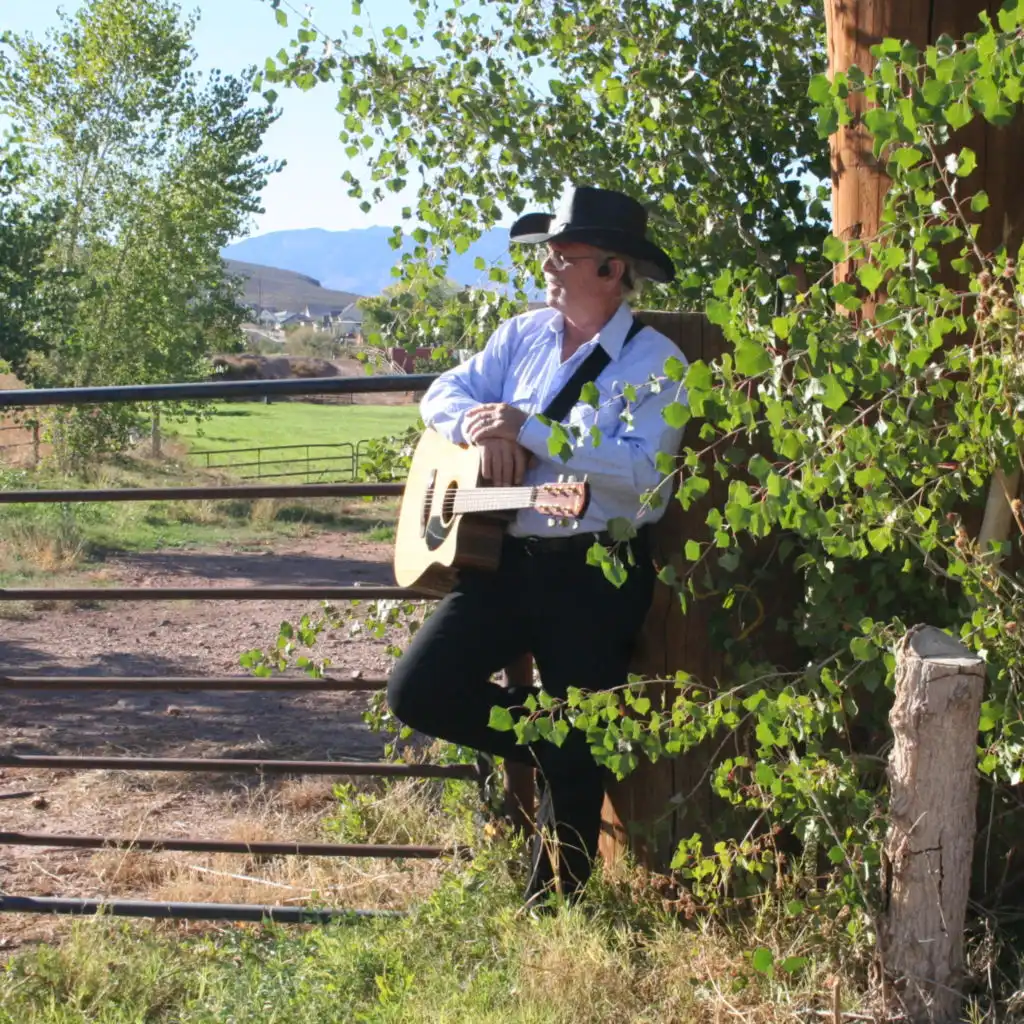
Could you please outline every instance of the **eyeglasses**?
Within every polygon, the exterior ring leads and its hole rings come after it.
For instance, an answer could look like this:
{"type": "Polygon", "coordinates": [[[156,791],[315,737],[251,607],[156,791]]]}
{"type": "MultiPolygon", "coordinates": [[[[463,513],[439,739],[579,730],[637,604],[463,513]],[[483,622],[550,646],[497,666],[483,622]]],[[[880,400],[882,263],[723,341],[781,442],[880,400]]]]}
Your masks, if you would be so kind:
{"type": "Polygon", "coordinates": [[[586,260],[606,260],[610,257],[603,255],[591,255],[567,256],[556,250],[549,250],[546,255],[545,262],[549,262],[556,271],[563,271],[575,263],[586,260]]]}

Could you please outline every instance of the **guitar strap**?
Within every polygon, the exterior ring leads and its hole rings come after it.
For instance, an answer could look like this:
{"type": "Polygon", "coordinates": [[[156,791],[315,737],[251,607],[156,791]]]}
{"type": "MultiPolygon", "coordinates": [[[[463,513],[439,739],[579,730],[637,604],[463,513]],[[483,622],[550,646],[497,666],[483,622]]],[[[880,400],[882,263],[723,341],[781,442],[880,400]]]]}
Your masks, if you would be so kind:
{"type": "MultiPolygon", "coordinates": [[[[600,345],[596,345],[592,352],[586,357],[573,374],[543,411],[543,415],[554,422],[562,422],[579,400],[584,385],[595,381],[611,360],[608,352],[600,345]]],[[[631,341],[645,325],[635,315],[623,343],[623,347],[631,341]]]]}

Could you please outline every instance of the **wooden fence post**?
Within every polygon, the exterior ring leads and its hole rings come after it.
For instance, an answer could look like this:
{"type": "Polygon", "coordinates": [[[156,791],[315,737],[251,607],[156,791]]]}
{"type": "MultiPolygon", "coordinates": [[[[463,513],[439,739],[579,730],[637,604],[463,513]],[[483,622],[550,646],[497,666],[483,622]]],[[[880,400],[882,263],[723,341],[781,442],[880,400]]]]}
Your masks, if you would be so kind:
{"type": "Polygon", "coordinates": [[[40,425],[38,421],[32,421],[32,428],[33,467],[38,468],[40,461],[40,425]]]}
{"type": "Polygon", "coordinates": [[[959,984],[964,962],[963,931],[970,880],[977,802],[976,749],[980,707],[985,683],[985,663],[956,640],[931,626],[915,626],[905,635],[897,654],[895,701],[889,718],[895,737],[888,768],[891,790],[890,824],[882,858],[885,911],[880,947],[883,971],[892,978],[910,1021],[951,1022],[960,1020],[959,984]]]}
{"type": "Polygon", "coordinates": [[[153,408],[151,424],[151,454],[153,458],[159,458],[161,454],[160,410],[158,406],[153,408]]]}
{"type": "MultiPolygon", "coordinates": [[[[505,761],[504,794],[505,812],[514,828],[528,834],[532,833],[535,810],[535,776],[534,769],[528,765],[505,761]]],[[[529,687],[533,680],[533,660],[532,655],[527,654],[508,665],[505,670],[505,684],[510,687],[529,687]]]]}

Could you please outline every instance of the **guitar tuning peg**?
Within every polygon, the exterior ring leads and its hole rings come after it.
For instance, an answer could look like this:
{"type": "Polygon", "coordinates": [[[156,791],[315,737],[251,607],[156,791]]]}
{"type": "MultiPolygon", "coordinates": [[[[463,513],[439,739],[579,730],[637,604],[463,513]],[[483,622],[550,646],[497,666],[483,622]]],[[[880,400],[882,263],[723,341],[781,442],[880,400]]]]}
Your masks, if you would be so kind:
{"type": "Polygon", "coordinates": [[[566,482],[572,484],[576,483],[576,478],[574,474],[569,474],[566,479],[566,482]]]}
{"type": "Polygon", "coordinates": [[[547,520],[547,526],[550,527],[554,527],[556,524],[555,519],[551,517],[550,516],[547,520]]]}
{"type": "Polygon", "coordinates": [[[580,523],[578,519],[574,519],[571,525],[571,530],[575,531],[579,529],[580,523]]]}
{"type": "Polygon", "coordinates": [[[565,475],[563,474],[559,474],[557,478],[557,483],[562,484],[565,480],[565,475]]]}

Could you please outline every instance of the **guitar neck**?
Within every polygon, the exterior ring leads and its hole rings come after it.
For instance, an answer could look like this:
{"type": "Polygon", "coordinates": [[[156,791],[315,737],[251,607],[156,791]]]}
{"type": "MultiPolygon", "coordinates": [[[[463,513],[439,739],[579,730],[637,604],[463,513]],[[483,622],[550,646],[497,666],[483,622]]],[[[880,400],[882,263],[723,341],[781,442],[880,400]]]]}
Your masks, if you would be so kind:
{"type": "Polygon", "coordinates": [[[537,488],[521,486],[519,487],[485,487],[455,490],[452,511],[455,514],[508,511],[533,507],[537,501],[537,488]]]}

